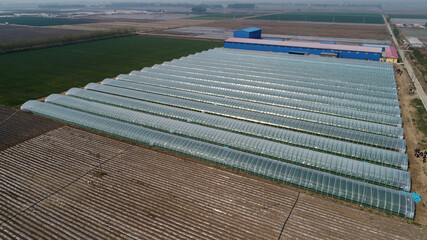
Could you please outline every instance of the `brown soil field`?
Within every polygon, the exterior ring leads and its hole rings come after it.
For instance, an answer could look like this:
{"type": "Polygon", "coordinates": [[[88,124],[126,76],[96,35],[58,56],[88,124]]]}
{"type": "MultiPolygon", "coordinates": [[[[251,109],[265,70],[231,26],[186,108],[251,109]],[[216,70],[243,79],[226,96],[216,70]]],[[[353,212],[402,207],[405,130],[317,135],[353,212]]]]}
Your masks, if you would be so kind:
{"type": "Polygon", "coordinates": [[[0,180],[3,184],[0,199],[0,239],[28,238],[51,239],[154,239],[304,239],[321,238],[352,239],[421,239],[427,234],[427,230],[405,222],[363,211],[293,190],[287,186],[236,173],[195,160],[191,160],[160,151],[137,146],[71,127],[61,127],[0,152],[0,180]]]}
{"type": "Polygon", "coordinates": [[[416,208],[415,221],[420,224],[427,225],[427,163],[422,163],[422,158],[415,158],[413,153],[415,148],[419,148],[425,151],[426,149],[420,144],[422,140],[427,138],[423,133],[418,130],[414,124],[414,116],[416,111],[410,101],[416,98],[419,98],[417,94],[409,94],[410,79],[405,69],[404,72],[401,76],[396,75],[397,85],[399,89],[398,93],[401,107],[405,137],[407,145],[407,151],[409,159],[409,172],[411,173],[412,187],[411,191],[421,195],[422,202],[416,204],[416,208]]]}
{"type": "Polygon", "coordinates": [[[44,118],[24,113],[13,109],[5,108],[0,106],[0,150],[2,150],[21,142],[40,135],[51,130],[62,126],[61,123],[44,118]]]}
{"type": "Polygon", "coordinates": [[[195,26],[208,23],[213,21],[207,20],[202,20],[180,19],[174,20],[160,21],[138,22],[122,22],[118,21],[110,22],[71,25],[51,26],[50,28],[61,29],[83,30],[87,31],[100,30],[104,30],[122,28],[134,28],[139,32],[144,33],[164,30],[166,29],[183,27],[188,26],[195,26]]]}
{"type": "Polygon", "coordinates": [[[100,16],[91,16],[82,18],[84,20],[91,20],[95,22],[134,22],[143,23],[157,21],[159,20],[143,19],[125,18],[111,18],[100,16]]]}
{"type": "Polygon", "coordinates": [[[379,40],[388,39],[388,34],[385,25],[376,25],[372,26],[357,24],[350,24],[316,23],[276,21],[266,20],[242,19],[237,19],[235,20],[227,20],[217,21],[201,24],[203,26],[227,28],[236,30],[251,27],[257,27],[262,29],[263,33],[268,34],[297,35],[324,37],[351,38],[370,39],[377,39],[379,40]]]}
{"type": "Polygon", "coordinates": [[[8,25],[0,24],[0,43],[8,41],[21,40],[30,40],[43,38],[58,37],[65,35],[83,32],[78,30],[64,29],[55,29],[43,27],[33,27],[8,25]]]}

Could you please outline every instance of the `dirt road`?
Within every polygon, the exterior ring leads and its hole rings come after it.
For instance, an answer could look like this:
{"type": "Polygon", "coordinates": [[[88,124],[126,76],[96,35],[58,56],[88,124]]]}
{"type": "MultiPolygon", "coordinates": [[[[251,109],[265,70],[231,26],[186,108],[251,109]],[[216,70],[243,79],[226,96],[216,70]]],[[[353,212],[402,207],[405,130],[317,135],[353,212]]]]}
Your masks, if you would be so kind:
{"type": "MultiPolygon", "coordinates": [[[[416,128],[416,124],[414,119],[416,110],[410,102],[414,99],[419,98],[417,94],[410,94],[409,91],[410,79],[405,69],[404,72],[401,76],[396,75],[397,85],[399,89],[398,91],[403,120],[403,124],[408,151],[409,163],[409,172],[411,173],[412,187],[411,191],[421,195],[422,202],[417,204],[416,205],[416,213],[415,221],[426,226],[427,224],[427,163],[422,163],[421,158],[416,158],[413,154],[415,148],[419,148],[423,150],[427,150],[426,147],[420,144],[422,140],[427,138],[425,135],[416,128]]],[[[402,69],[402,65],[394,67],[402,69]]]]}

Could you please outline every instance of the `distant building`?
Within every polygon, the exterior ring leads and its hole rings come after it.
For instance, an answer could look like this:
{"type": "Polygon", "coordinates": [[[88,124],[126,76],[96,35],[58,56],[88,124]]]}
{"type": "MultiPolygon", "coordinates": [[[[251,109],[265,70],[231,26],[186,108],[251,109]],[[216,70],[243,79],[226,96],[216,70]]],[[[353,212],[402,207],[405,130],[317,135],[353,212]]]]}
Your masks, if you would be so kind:
{"type": "Polygon", "coordinates": [[[407,40],[410,46],[417,47],[422,47],[424,46],[423,42],[421,42],[418,38],[414,37],[407,37],[407,40]]]}
{"type": "Polygon", "coordinates": [[[259,28],[253,27],[251,28],[250,28],[234,31],[234,35],[232,35],[236,38],[244,38],[257,39],[261,39],[261,29],[259,28]]]}

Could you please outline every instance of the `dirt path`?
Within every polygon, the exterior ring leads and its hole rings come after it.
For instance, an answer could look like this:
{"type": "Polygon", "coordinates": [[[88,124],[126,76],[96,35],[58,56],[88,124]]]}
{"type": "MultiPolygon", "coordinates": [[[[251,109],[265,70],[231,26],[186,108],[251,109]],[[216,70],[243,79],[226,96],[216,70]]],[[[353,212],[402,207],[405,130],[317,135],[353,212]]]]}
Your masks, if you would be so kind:
{"type": "MultiPolygon", "coordinates": [[[[409,170],[412,180],[412,191],[421,195],[422,202],[416,204],[416,213],[415,222],[423,225],[427,225],[427,163],[422,164],[421,158],[415,158],[413,154],[414,149],[417,148],[424,150],[420,143],[426,136],[418,130],[414,124],[414,117],[416,110],[410,102],[414,99],[419,98],[417,94],[413,93],[409,93],[409,89],[410,81],[406,69],[401,76],[396,75],[397,85],[400,91],[398,91],[401,107],[405,137],[407,144],[410,165],[409,170]]],[[[403,69],[401,64],[398,68],[403,69]]]]}

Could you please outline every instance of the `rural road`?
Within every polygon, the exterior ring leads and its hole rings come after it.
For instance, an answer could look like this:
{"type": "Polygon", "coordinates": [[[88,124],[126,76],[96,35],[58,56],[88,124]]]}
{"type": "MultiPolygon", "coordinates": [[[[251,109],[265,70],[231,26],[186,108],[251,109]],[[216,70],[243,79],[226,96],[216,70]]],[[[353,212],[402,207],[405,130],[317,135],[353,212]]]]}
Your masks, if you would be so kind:
{"type": "Polygon", "coordinates": [[[412,67],[407,60],[403,51],[400,47],[394,34],[390,26],[387,22],[385,17],[383,14],[384,21],[386,24],[388,30],[399,53],[401,57],[405,67],[411,79],[414,84],[418,94],[423,104],[425,109],[427,110],[427,97],[413,70],[412,67]]]}

